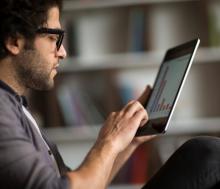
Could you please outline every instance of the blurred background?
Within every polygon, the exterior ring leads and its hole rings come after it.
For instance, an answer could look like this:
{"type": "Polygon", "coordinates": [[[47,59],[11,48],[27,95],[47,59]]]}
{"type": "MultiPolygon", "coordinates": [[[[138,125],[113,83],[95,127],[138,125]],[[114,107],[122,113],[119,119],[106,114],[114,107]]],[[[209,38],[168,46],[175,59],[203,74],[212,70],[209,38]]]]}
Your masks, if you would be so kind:
{"type": "Polygon", "coordinates": [[[45,92],[30,92],[29,96],[33,113],[38,122],[53,141],[57,143],[67,165],[74,169],[78,167],[93,144],[104,121],[110,112],[117,111],[130,100],[138,98],[148,83],[152,86],[164,54],[167,49],[195,38],[201,38],[200,46],[178,102],[167,133],[140,147],[122,169],[109,188],[135,189],[147,181],[182,143],[190,138],[201,135],[207,135],[220,136],[220,89],[219,85],[220,77],[220,0],[90,0],[64,0],[64,5],[62,19],[62,25],[66,32],[64,44],[69,56],[61,64],[59,73],[55,80],[55,89],[45,92]]]}

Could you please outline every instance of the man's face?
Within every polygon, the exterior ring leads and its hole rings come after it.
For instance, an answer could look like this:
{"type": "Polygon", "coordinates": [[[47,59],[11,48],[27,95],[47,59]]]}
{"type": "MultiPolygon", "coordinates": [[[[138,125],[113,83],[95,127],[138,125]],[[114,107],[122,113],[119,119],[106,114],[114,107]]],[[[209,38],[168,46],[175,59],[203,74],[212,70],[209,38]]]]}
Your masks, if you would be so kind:
{"type": "MultiPolygon", "coordinates": [[[[23,49],[21,53],[17,57],[16,55],[15,64],[18,78],[17,79],[24,84],[25,87],[28,88],[40,90],[46,90],[52,88],[54,85],[54,78],[57,73],[57,69],[59,65],[59,60],[66,57],[66,52],[62,44],[58,51],[56,47],[57,35],[55,34],[38,34],[36,38],[33,43],[33,48],[23,49]]],[[[46,28],[59,29],[61,28],[59,20],[59,12],[58,8],[54,7],[49,10],[48,18],[47,23],[45,26],[46,28]]]]}

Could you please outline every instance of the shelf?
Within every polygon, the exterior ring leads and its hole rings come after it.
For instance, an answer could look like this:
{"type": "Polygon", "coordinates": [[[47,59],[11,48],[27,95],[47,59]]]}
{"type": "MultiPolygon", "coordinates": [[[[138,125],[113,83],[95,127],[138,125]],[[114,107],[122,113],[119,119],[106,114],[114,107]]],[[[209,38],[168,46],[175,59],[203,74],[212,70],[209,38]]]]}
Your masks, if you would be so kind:
{"type": "MultiPolygon", "coordinates": [[[[165,51],[156,51],[158,52],[136,53],[129,53],[112,55],[108,55],[92,59],[74,58],[68,58],[62,62],[60,67],[59,69],[61,73],[81,72],[90,71],[100,71],[114,69],[119,69],[152,68],[158,68],[162,60],[165,53],[165,51]]],[[[220,48],[200,48],[197,53],[195,57],[195,63],[213,63],[220,62],[220,48]]]]}
{"type": "Polygon", "coordinates": [[[215,117],[213,118],[209,118],[189,119],[175,120],[171,121],[167,132],[168,135],[177,135],[182,134],[186,135],[189,134],[193,134],[216,133],[220,132],[220,117],[215,117]]]}
{"type": "MultiPolygon", "coordinates": [[[[220,132],[220,117],[212,118],[201,118],[197,119],[191,118],[191,119],[173,120],[171,121],[167,132],[165,135],[184,135],[201,134],[208,133],[210,134],[220,132]]],[[[101,126],[96,125],[98,126],[85,126],[73,127],[59,128],[55,128],[45,129],[46,134],[50,137],[50,139],[58,143],[61,142],[82,142],[95,141],[98,135],[101,126]]]]}
{"type": "Polygon", "coordinates": [[[197,53],[195,57],[195,62],[198,63],[213,63],[220,62],[220,48],[216,48],[212,47],[213,48],[199,48],[197,53]]]}
{"type": "Polygon", "coordinates": [[[74,0],[76,1],[70,0],[65,0],[64,3],[64,11],[72,11],[77,10],[92,9],[103,8],[112,7],[127,6],[144,4],[148,4],[163,3],[175,3],[188,2],[199,1],[197,0],[110,0],[112,1],[104,0],[92,0],[88,1],[84,0],[85,1],[74,0]]]}
{"type": "Polygon", "coordinates": [[[78,142],[93,141],[96,139],[101,126],[95,125],[97,126],[86,126],[72,127],[68,127],[52,128],[44,129],[45,133],[49,136],[52,141],[59,142],[67,142],[69,141],[74,142],[78,142]]]}
{"type": "Polygon", "coordinates": [[[112,55],[108,55],[92,59],[74,58],[68,58],[61,63],[60,70],[62,73],[67,72],[91,71],[101,71],[111,69],[116,69],[133,68],[152,67],[158,67],[164,54],[164,52],[152,52],[150,53],[135,53],[137,54],[132,53],[120,54],[112,55]]]}

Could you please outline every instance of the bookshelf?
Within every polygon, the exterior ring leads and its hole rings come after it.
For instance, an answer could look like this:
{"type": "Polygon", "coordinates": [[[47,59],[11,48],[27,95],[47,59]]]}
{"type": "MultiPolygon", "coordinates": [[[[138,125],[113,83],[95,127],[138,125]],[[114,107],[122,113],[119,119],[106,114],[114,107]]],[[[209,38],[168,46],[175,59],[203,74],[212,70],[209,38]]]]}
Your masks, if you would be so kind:
{"type": "Polygon", "coordinates": [[[102,122],[111,111],[116,111],[131,98],[137,98],[147,84],[152,85],[166,49],[197,37],[201,39],[201,44],[177,105],[169,130],[166,136],[171,138],[204,134],[218,135],[220,131],[220,106],[218,108],[220,92],[218,88],[220,77],[218,70],[220,70],[220,44],[217,40],[220,29],[218,27],[220,19],[216,13],[220,4],[217,0],[116,0],[109,1],[105,0],[74,0],[64,0],[64,10],[62,20],[62,24],[67,33],[64,44],[69,56],[61,62],[59,73],[55,80],[56,85],[54,89],[48,92],[31,92],[32,105],[34,114],[51,139],[56,142],[67,163],[73,168],[79,165],[96,138],[102,122]],[[73,124],[73,120],[69,120],[68,125],[64,115],[67,111],[70,119],[77,115],[79,119],[83,115],[78,113],[87,108],[86,114],[87,118],[79,120],[73,124]],[[90,120],[88,112],[101,112],[102,120],[90,120]],[[72,106],[65,110],[61,108],[57,92],[63,88],[60,95],[66,104],[72,106]],[[87,109],[89,103],[93,109],[87,109]],[[79,109],[72,109],[74,104],[79,109]],[[70,153],[74,152],[74,157],[70,153]]]}

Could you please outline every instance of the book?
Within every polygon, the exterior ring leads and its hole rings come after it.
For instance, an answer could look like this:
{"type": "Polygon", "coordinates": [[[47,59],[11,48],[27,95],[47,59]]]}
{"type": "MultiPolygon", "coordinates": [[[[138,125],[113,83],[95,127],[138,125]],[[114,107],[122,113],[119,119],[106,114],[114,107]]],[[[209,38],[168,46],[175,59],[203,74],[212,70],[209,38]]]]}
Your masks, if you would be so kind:
{"type": "Polygon", "coordinates": [[[145,50],[145,37],[146,33],[145,29],[146,25],[145,17],[146,17],[144,9],[139,7],[140,8],[133,8],[130,10],[129,19],[129,51],[134,52],[140,52],[145,50]]]}

